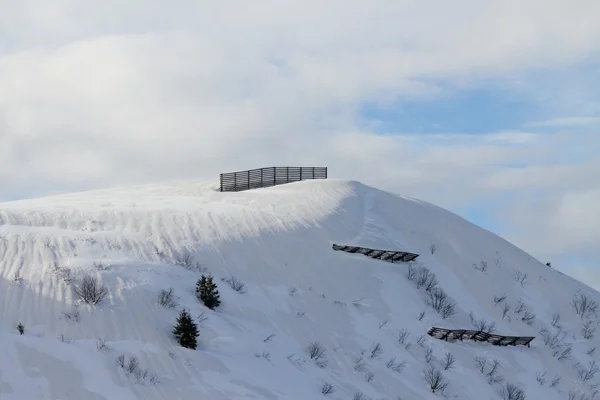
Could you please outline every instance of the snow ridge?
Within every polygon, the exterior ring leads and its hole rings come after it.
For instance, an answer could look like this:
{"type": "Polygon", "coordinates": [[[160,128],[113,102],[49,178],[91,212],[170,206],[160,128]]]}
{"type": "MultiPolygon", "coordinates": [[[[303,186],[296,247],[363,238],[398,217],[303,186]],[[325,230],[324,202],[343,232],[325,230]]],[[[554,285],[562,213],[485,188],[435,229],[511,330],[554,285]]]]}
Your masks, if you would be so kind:
{"type": "Polygon", "coordinates": [[[507,384],[515,384],[530,399],[592,399],[598,382],[594,370],[598,338],[581,328],[596,329],[596,314],[578,315],[572,301],[585,297],[592,302],[600,301],[598,292],[548,267],[501,238],[439,207],[414,199],[402,197],[351,181],[328,180],[303,182],[237,193],[220,193],[214,184],[165,184],[103,190],[0,204],[0,400],[73,398],[82,399],[310,399],[325,396],[334,399],[501,399],[507,384]],[[445,319],[428,305],[429,293],[408,277],[408,264],[392,264],[331,250],[333,242],[420,253],[410,268],[433,272],[440,288],[456,303],[455,314],[445,319]],[[507,335],[536,336],[530,347],[496,347],[485,343],[440,341],[425,334],[431,326],[470,329],[494,322],[493,331],[507,335]],[[170,334],[178,312],[186,307],[200,323],[199,348],[194,351],[179,347],[170,334]],[[86,273],[96,277],[109,288],[108,298],[96,306],[78,304],[72,289],[86,273]],[[194,285],[203,272],[215,275],[223,304],[212,312],[194,297],[194,285]],[[167,309],[157,304],[158,291],[171,287],[177,297],[177,307],[167,309]],[[425,377],[438,370],[448,387],[432,393],[425,377]],[[126,373],[117,360],[122,355],[139,359],[139,373],[126,373]],[[311,358],[306,348],[313,343],[325,349],[320,363],[311,358]],[[225,282],[232,276],[246,284],[245,292],[236,292],[225,282]],[[26,328],[20,336],[16,327],[20,321],[26,328]]]}

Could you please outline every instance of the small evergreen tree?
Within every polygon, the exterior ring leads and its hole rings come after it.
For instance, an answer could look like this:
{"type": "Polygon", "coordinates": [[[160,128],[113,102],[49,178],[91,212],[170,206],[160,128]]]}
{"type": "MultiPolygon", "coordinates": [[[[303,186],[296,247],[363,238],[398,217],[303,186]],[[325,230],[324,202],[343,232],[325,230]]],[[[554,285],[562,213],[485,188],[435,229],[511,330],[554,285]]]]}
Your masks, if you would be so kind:
{"type": "Polygon", "coordinates": [[[17,326],[18,332],[22,335],[24,334],[25,328],[23,324],[21,323],[20,322],[17,326]]]}
{"type": "Polygon", "coordinates": [[[184,347],[192,349],[196,349],[197,345],[197,338],[199,335],[198,329],[196,324],[193,320],[190,314],[184,308],[180,313],[177,319],[177,324],[174,328],[173,333],[179,344],[184,347]]]}
{"type": "Polygon", "coordinates": [[[211,275],[207,276],[203,274],[201,278],[197,281],[196,288],[196,297],[205,304],[204,305],[211,309],[213,309],[217,307],[221,304],[220,297],[216,284],[215,284],[211,275]]]}

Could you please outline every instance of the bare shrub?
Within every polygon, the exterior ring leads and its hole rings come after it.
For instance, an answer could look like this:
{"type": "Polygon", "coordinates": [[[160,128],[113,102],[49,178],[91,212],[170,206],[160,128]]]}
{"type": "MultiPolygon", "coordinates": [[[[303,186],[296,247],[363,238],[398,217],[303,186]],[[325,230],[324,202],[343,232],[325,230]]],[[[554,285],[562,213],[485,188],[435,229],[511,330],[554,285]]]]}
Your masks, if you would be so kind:
{"type": "Polygon", "coordinates": [[[508,317],[510,322],[510,316],[508,315],[508,311],[509,313],[511,307],[508,303],[504,303],[503,305],[502,312],[502,318],[503,320],[508,317]]]}
{"type": "Polygon", "coordinates": [[[431,254],[434,254],[437,250],[437,249],[436,245],[432,243],[431,245],[430,243],[429,249],[431,254]]]}
{"type": "Polygon", "coordinates": [[[323,384],[321,388],[321,394],[326,395],[328,395],[334,393],[334,389],[332,385],[331,384],[326,382],[326,383],[323,384]]]}
{"type": "Polygon", "coordinates": [[[123,369],[125,369],[126,358],[124,353],[123,355],[123,353],[119,355],[116,360],[117,360],[117,364],[123,369]]]}
{"type": "Polygon", "coordinates": [[[446,293],[443,289],[436,287],[429,291],[429,297],[428,302],[431,307],[442,316],[443,320],[444,319],[448,318],[456,313],[455,308],[456,304],[446,293]]]}
{"type": "Polygon", "coordinates": [[[558,349],[553,352],[553,357],[557,358],[557,360],[561,361],[561,360],[570,358],[572,353],[572,345],[573,344],[569,343],[564,346],[558,349]]]}
{"type": "Polygon", "coordinates": [[[438,392],[443,394],[447,388],[449,383],[443,376],[440,370],[434,367],[435,366],[430,366],[423,371],[425,379],[430,389],[434,393],[438,392]]]}
{"type": "Polygon", "coordinates": [[[354,366],[353,367],[354,371],[359,372],[364,372],[366,369],[366,364],[364,360],[363,355],[361,355],[355,362],[354,366]]]}
{"type": "Polygon", "coordinates": [[[491,366],[489,370],[486,375],[486,377],[488,384],[493,385],[491,384],[501,383],[504,379],[503,377],[499,375],[500,364],[499,361],[494,359],[491,363],[491,366]]]}
{"type": "Polygon", "coordinates": [[[505,301],[507,297],[506,295],[501,295],[503,296],[494,296],[494,298],[493,300],[495,305],[497,305],[504,302],[505,301]]]}
{"type": "Polygon", "coordinates": [[[527,308],[523,300],[521,299],[520,298],[517,302],[517,304],[513,312],[518,315],[519,314],[526,310],[527,308]]]}
{"type": "Polygon", "coordinates": [[[474,268],[482,272],[483,272],[487,271],[488,267],[488,262],[483,260],[481,260],[479,264],[473,264],[474,268]]]}
{"type": "Polygon", "coordinates": [[[423,333],[422,335],[417,338],[417,344],[422,347],[424,347],[424,345],[426,337],[423,333]]]}
{"type": "Polygon", "coordinates": [[[192,254],[188,252],[180,255],[176,257],[175,264],[181,266],[186,269],[190,271],[207,272],[207,268],[195,260],[192,254]]]}
{"type": "Polygon", "coordinates": [[[98,351],[109,351],[111,348],[107,345],[106,340],[105,338],[98,338],[96,342],[96,346],[98,351]]]}
{"type": "Polygon", "coordinates": [[[397,362],[395,361],[395,357],[392,357],[386,364],[387,368],[388,368],[396,372],[402,372],[406,366],[406,362],[405,361],[397,362]]]}
{"type": "Polygon", "coordinates": [[[77,285],[73,289],[76,296],[82,301],[87,304],[95,305],[99,303],[107,297],[109,292],[107,285],[101,284],[97,277],[89,275],[85,275],[81,280],[81,282],[77,285]]]}
{"type": "Polygon", "coordinates": [[[379,358],[382,353],[383,353],[383,349],[380,343],[381,342],[377,342],[372,345],[370,351],[370,358],[374,359],[375,358],[379,358]]]}
{"type": "Polygon", "coordinates": [[[477,367],[480,372],[485,375],[487,381],[489,385],[500,383],[505,379],[499,375],[500,369],[500,365],[499,361],[495,359],[488,362],[488,360],[482,357],[475,357],[474,360],[477,367]]]}
{"type": "Polygon", "coordinates": [[[492,333],[495,329],[496,325],[494,321],[489,321],[489,322],[484,319],[476,319],[473,313],[471,312],[470,311],[469,315],[471,323],[476,329],[482,332],[488,333],[492,333]]]}
{"type": "Polygon", "coordinates": [[[161,289],[158,294],[157,298],[157,302],[160,306],[171,309],[171,308],[175,308],[178,304],[178,302],[173,293],[174,288],[170,287],[169,289],[161,289]]]}
{"type": "Polygon", "coordinates": [[[246,286],[242,281],[238,279],[234,276],[232,276],[228,278],[222,278],[222,280],[226,282],[233,290],[239,293],[246,293],[246,286]]]}
{"type": "Polygon", "coordinates": [[[546,373],[545,371],[543,372],[537,372],[536,375],[536,379],[541,386],[542,386],[545,384],[546,380],[546,373]]]}
{"type": "Polygon", "coordinates": [[[206,316],[205,312],[202,312],[198,315],[197,320],[197,324],[201,326],[208,318],[208,316],[206,316]]]}
{"type": "Polygon", "coordinates": [[[544,344],[548,347],[553,351],[553,357],[557,358],[558,360],[562,360],[570,357],[572,350],[572,344],[566,341],[567,335],[566,331],[565,333],[562,329],[558,329],[553,333],[548,330],[549,329],[544,328],[540,330],[540,334],[544,340],[544,344]]]}
{"type": "Polygon", "coordinates": [[[411,281],[415,281],[417,277],[417,269],[412,266],[414,265],[410,264],[408,266],[407,275],[407,279],[409,279],[411,281]]]}
{"type": "Polygon", "coordinates": [[[310,358],[317,366],[323,368],[327,366],[327,361],[325,358],[325,354],[326,350],[324,346],[317,342],[311,342],[307,347],[307,351],[310,358]]]}
{"type": "Polygon", "coordinates": [[[258,358],[262,358],[268,361],[270,361],[271,358],[270,353],[267,349],[265,349],[261,352],[263,353],[257,353],[254,355],[258,358]]]}
{"type": "Polygon", "coordinates": [[[437,286],[439,282],[437,279],[436,275],[427,268],[421,265],[417,272],[416,285],[418,289],[422,288],[428,292],[437,286]]]}
{"type": "Polygon", "coordinates": [[[424,358],[427,363],[431,363],[434,359],[433,350],[430,346],[426,346],[425,349],[425,356],[424,358]]]}
{"type": "Polygon", "coordinates": [[[365,374],[365,378],[366,382],[371,382],[374,378],[374,373],[370,371],[366,371],[365,374]]]}
{"type": "Polygon", "coordinates": [[[591,355],[595,353],[596,350],[596,346],[589,348],[586,352],[586,354],[591,356],[591,355]]]}
{"type": "Polygon", "coordinates": [[[135,356],[130,357],[127,361],[125,354],[121,353],[117,358],[117,365],[124,370],[126,374],[132,376],[135,382],[139,383],[147,381],[154,384],[159,382],[159,378],[157,374],[153,373],[148,369],[144,369],[140,368],[140,364],[138,358],[135,356]]]}
{"type": "Polygon", "coordinates": [[[590,360],[588,368],[584,367],[579,363],[578,363],[574,366],[578,373],[579,378],[584,382],[588,382],[589,380],[593,379],[599,368],[596,361],[591,361],[590,360]]]}
{"type": "Polygon", "coordinates": [[[61,342],[69,344],[72,342],[72,339],[63,334],[61,334],[57,337],[61,342]]]}
{"type": "Polygon", "coordinates": [[[111,265],[107,263],[103,262],[94,262],[93,264],[96,269],[99,270],[104,271],[109,270],[111,269],[111,265]]]}
{"type": "Polygon", "coordinates": [[[527,283],[528,275],[527,273],[524,273],[518,270],[515,273],[515,282],[520,284],[523,286],[527,283]]]}
{"type": "Polygon", "coordinates": [[[417,319],[418,321],[422,321],[424,318],[426,313],[424,312],[426,311],[422,311],[422,313],[421,311],[417,319]]]}
{"type": "Polygon", "coordinates": [[[367,400],[367,399],[361,392],[357,392],[353,395],[352,400],[367,400]]]}
{"type": "Polygon", "coordinates": [[[506,383],[502,388],[500,392],[500,397],[501,395],[502,400],[525,400],[525,394],[522,388],[516,384],[506,383]]]}
{"type": "Polygon", "coordinates": [[[61,313],[62,318],[68,321],[73,322],[80,322],[81,320],[81,316],[80,312],[77,307],[75,307],[69,311],[61,313]]]}
{"type": "Polygon", "coordinates": [[[452,369],[456,360],[452,353],[448,352],[446,352],[442,361],[442,366],[444,370],[448,370],[452,369]]]}
{"type": "Polygon", "coordinates": [[[383,320],[385,321],[380,321],[378,325],[380,330],[382,328],[384,327],[384,326],[388,324],[388,320],[383,320]]]}
{"type": "Polygon", "coordinates": [[[404,346],[405,346],[410,335],[410,333],[407,329],[403,328],[398,333],[398,338],[397,340],[399,345],[404,346]]]}
{"type": "Polygon", "coordinates": [[[598,307],[597,302],[591,299],[586,295],[581,293],[579,294],[575,294],[573,298],[571,303],[575,310],[577,314],[582,318],[589,318],[597,315],[598,307]]]}
{"type": "Polygon", "coordinates": [[[593,321],[589,320],[585,322],[584,322],[582,326],[581,332],[583,337],[584,338],[588,340],[593,338],[595,334],[596,330],[597,323],[593,321]]]}
{"type": "Polygon", "coordinates": [[[521,316],[521,321],[525,323],[530,326],[532,326],[535,320],[536,316],[535,314],[529,311],[525,311],[521,316]]]}
{"type": "Polygon", "coordinates": [[[561,317],[559,313],[554,313],[552,317],[551,325],[555,328],[560,329],[562,328],[562,326],[560,322],[561,317]]]}
{"type": "Polygon", "coordinates": [[[272,333],[274,334],[271,334],[264,339],[263,338],[263,342],[267,343],[268,342],[272,340],[276,335],[276,334],[272,333]]]}
{"type": "Polygon", "coordinates": [[[137,357],[136,356],[132,356],[127,363],[126,363],[124,368],[126,372],[131,373],[132,373],[138,369],[139,365],[139,361],[137,357]]]}
{"type": "Polygon", "coordinates": [[[549,386],[553,388],[558,386],[560,384],[561,378],[560,376],[556,375],[552,380],[549,386]]]}
{"type": "Polygon", "coordinates": [[[519,316],[522,322],[526,323],[526,324],[531,326],[535,320],[536,316],[535,314],[530,311],[528,306],[526,305],[522,299],[519,299],[516,306],[515,305],[514,313],[519,316]]]}

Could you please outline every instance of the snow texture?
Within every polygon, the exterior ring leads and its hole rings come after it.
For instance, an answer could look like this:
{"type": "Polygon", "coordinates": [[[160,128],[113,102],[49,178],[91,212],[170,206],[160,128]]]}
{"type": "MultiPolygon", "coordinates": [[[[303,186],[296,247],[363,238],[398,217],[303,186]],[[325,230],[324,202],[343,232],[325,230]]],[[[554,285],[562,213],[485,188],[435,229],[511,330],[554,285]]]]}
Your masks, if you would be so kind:
{"type": "Polygon", "coordinates": [[[501,399],[501,388],[508,383],[520,386],[528,399],[568,399],[571,391],[579,399],[592,399],[600,378],[584,372],[597,357],[598,336],[585,340],[581,329],[586,320],[595,329],[596,315],[578,316],[572,304],[574,295],[586,295],[590,301],[600,301],[597,291],[549,267],[499,237],[443,209],[415,199],[397,196],[356,182],[331,180],[303,182],[237,193],[220,193],[213,184],[167,184],[95,191],[0,204],[0,399],[267,399],[403,399],[501,399]],[[332,243],[415,252],[421,255],[410,268],[426,267],[436,275],[439,285],[456,303],[456,313],[445,320],[427,304],[427,293],[407,278],[408,263],[393,264],[332,250],[332,243]],[[430,326],[473,329],[472,319],[495,322],[494,333],[537,336],[530,347],[496,347],[486,343],[441,341],[425,335],[430,326]],[[195,319],[202,317],[197,351],[179,347],[171,332],[180,309],[187,308],[195,319]],[[107,298],[95,306],[79,302],[72,290],[86,273],[96,277],[110,289],[107,298]],[[223,304],[213,311],[206,308],[195,297],[194,288],[203,271],[215,275],[223,304]],[[444,393],[430,391],[424,372],[430,365],[440,370],[449,385],[444,393]],[[171,286],[178,301],[174,308],[157,305],[158,292],[171,286]],[[321,360],[311,360],[306,348],[316,341],[326,349],[321,360]],[[133,356],[140,362],[128,373],[117,360],[123,354],[125,367],[133,356]],[[244,290],[234,291],[225,280],[234,277],[245,284],[244,290]],[[560,328],[561,336],[546,343],[540,331],[553,335],[560,328]],[[449,352],[456,360],[449,370],[442,367],[449,352]],[[526,311],[536,316],[531,325],[522,320],[526,311]],[[559,354],[572,346],[571,356],[559,360],[559,354]],[[489,373],[495,359],[499,362],[496,375],[489,373]],[[403,344],[398,338],[402,329],[409,334],[403,344]],[[16,329],[20,322],[26,327],[23,336],[16,329]],[[323,395],[324,384],[330,384],[332,392],[323,395]],[[561,314],[559,323],[551,324],[555,313],[561,314]]]}

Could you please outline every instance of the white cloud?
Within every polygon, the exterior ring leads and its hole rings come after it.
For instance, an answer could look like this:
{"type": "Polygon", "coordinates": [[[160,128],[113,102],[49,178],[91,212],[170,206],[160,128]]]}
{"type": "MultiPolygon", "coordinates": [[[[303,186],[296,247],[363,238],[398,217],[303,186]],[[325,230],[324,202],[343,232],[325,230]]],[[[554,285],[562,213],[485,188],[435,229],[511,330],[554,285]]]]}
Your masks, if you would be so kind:
{"type": "MultiPolygon", "coordinates": [[[[594,197],[596,164],[585,157],[575,163],[564,158],[579,144],[589,151],[598,148],[598,139],[592,135],[578,137],[513,131],[481,136],[450,134],[426,137],[415,135],[379,136],[359,128],[362,124],[358,110],[365,101],[386,104],[397,99],[426,99],[448,94],[448,87],[476,86],[490,79],[573,65],[600,51],[600,2],[593,0],[564,1],[560,0],[420,2],[412,1],[343,1],[247,2],[228,0],[222,2],[114,0],[86,3],[69,0],[53,1],[30,0],[1,5],[0,26],[0,183],[7,198],[36,186],[42,192],[178,178],[216,179],[218,172],[278,164],[329,165],[332,176],[356,179],[453,208],[515,191],[532,196],[545,193],[544,207],[524,201],[523,205],[507,204],[515,229],[521,227],[523,235],[514,234],[519,243],[541,251],[548,233],[541,232],[536,242],[531,234],[547,222],[549,230],[567,226],[583,235],[596,234],[583,217],[568,218],[571,208],[593,207],[585,192],[594,197]],[[564,215],[550,224],[551,215],[564,215]]],[[[561,124],[573,124],[584,120],[563,118],[561,124]]],[[[564,241],[566,251],[576,245],[564,241]]]]}

